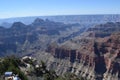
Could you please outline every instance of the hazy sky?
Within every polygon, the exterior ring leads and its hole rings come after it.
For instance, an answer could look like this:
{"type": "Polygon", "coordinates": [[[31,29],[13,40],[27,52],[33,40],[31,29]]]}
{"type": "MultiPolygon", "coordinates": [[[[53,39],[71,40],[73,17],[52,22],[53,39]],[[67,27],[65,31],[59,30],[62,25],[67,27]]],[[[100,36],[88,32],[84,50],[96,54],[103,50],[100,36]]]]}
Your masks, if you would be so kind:
{"type": "Polygon", "coordinates": [[[120,0],[0,0],[0,18],[16,17],[27,16],[38,16],[55,15],[66,15],[83,14],[120,14],[120,0]]]}

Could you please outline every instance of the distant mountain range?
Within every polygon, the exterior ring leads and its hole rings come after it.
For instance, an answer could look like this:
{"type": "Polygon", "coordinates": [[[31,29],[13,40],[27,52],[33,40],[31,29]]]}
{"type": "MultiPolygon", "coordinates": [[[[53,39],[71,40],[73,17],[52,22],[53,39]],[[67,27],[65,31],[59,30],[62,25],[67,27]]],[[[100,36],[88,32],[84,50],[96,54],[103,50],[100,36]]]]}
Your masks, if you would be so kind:
{"type": "Polygon", "coordinates": [[[44,20],[47,19],[51,20],[52,21],[58,22],[69,23],[78,23],[83,24],[88,23],[86,24],[91,23],[96,23],[94,24],[98,23],[113,22],[120,22],[120,14],[107,14],[109,15],[105,14],[106,15],[102,14],[104,15],[68,15],[54,16],[36,16],[26,17],[22,17],[12,18],[0,19],[0,25],[6,27],[10,27],[12,23],[17,22],[21,22],[25,24],[29,24],[33,22],[36,18],[40,18],[44,20]],[[6,23],[8,24],[3,24],[6,23]]]}
{"type": "Polygon", "coordinates": [[[11,26],[10,28],[6,28],[1,26],[0,29],[0,56],[10,55],[11,54],[15,54],[16,52],[17,56],[19,53],[21,56],[22,52],[24,54],[28,54],[36,52],[38,50],[45,50],[49,44],[53,42],[62,43],[65,41],[66,41],[78,35],[84,31],[86,29],[85,26],[83,26],[79,24],[65,24],[60,22],[56,22],[45,19],[47,20],[45,20],[38,18],[36,18],[31,24],[27,25],[21,22],[14,22],[11,26]]]}

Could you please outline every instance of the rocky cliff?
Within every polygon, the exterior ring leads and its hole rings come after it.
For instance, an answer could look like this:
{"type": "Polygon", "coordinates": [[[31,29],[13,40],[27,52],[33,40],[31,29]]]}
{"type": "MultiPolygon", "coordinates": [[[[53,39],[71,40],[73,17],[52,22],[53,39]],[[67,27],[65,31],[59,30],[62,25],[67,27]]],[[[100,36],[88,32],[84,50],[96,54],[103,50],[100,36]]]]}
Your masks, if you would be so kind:
{"type": "Polygon", "coordinates": [[[119,62],[120,54],[120,33],[116,33],[119,32],[120,26],[119,28],[119,23],[106,23],[108,24],[104,24],[104,28],[102,27],[88,29],[88,33],[90,33],[86,36],[77,37],[58,46],[57,45],[53,45],[49,46],[49,52],[54,56],[55,60],[51,61],[51,65],[48,67],[51,68],[54,66],[54,68],[58,74],[63,74],[66,72],[71,72],[76,74],[77,75],[81,75],[84,77],[86,77],[91,80],[119,80],[120,78],[120,66],[119,62]],[[98,36],[94,36],[98,33],[98,31],[107,33],[106,31],[107,29],[110,34],[108,35],[102,36],[100,36],[104,34],[102,33],[98,36]],[[113,30],[111,30],[111,28],[116,28],[113,30]],[[110,25],[111,24],[113,25],[110,25]]]}
{"type": "Polygon", "coordinates": [[[52,65],[50,66],[57,66],[55,67],[59,74],[64,74],[64,72],[69,72],[69,71],[74,73],[78,75],[82,75],[83,77],[87,77],[89,79],[94,80],[92,79],[100,80],[104,79],[118,80],[119,77],[120,79],[120,72],[119,68],[120,68],[119,64],[120,52],[120,34],[114,34],[109,37],[105,38],[101,38],[97,39],[93,42],[93,40],[89,40],[88,42],[83,44],[81,41],[81,44],[83,45],[75,44],[72,40],[71,44],[69,44],[69,42],[65,44],[60,47],[55,48],[51,48],[52,52],[50,52],[55,54],[52,54],[56,60],[51,63],[52,65]],[[71,47],[76,46],[77,46],[76,49],[71,47]],[[70,47],[65,46],[67,45],[71,45],[70,47]],[[60,69],[64,67],[64,69],[60,69]]]}

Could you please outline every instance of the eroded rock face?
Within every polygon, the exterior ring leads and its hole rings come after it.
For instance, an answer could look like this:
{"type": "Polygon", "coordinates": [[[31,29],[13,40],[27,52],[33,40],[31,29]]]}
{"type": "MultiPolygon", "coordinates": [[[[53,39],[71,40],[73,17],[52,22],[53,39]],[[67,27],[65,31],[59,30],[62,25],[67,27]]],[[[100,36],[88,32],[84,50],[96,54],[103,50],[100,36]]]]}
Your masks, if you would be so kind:
{"type": "Polygon", "coordinates": [[[86,77],[91,80],[103,80],[103,79],[107,80],[111,79],[112,80],[119,80],[120,76],[120,34],[114,34],[109,37],[101,38],[97,38],[94,40],[90,38],[88,38],[80,40],[74,40],[70,42],[72,43],[70,44],[67,43],[71,43],[69,42],[64,43],[66,44],[61,45],[61,47],[57,47],[51,50],[53,51],[51,52],[55,59],[59,60],[58,62],[54,61],[56,64],[57,62],[56,69],[59,74],[62,74],[66,72],[72,72],[78,75],[82,75],[82,76],[86,77]],[[61,70],[60,70],[63,66],[65,68],[61,70]],[[72,47],[77,46],[76,49],[72,47]],[[79,41],[79,43],[77,42],[75,41],[79,41]],[[65,46],[68,45],[70,46],[65,46]],[[58,72],[61,71],[60,73],[58,72]]]}

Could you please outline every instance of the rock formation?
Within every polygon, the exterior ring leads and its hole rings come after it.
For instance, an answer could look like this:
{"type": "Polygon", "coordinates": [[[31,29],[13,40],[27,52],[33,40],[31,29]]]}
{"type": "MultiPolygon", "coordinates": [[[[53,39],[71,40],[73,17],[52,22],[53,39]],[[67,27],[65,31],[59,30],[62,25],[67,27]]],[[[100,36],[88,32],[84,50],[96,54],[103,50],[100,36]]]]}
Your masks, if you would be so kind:
{"type": "Polygon", "coordinates": [[[38,18],[34,20],[34,22],[28,25],[26,25],[21,22],[14,22],[10,28],[5,28],[1,26],[0,29],[0,56],[12,55],[11,54],[22,56],[21,55],[31,54],[34,53],[39,50],[43,50],[42,51],[46,49],[50,43],[55,42],[62,43],[67,40],[71,39],[71,38],[76,36],[81,33],[86,29],[80,26],[82,25],[76,24],[78,25],[74,24],[66,24],[58,22],[54,22],[49,20],[43,20],[38,18]],[[75,27],[76,27],[76,29],[72,28],[75,27]],[[75,36],[72,36],[73,35],[75,36]]]}
{"type": "MultiPolygon", "coordinates": [[[[118,24],[120,23],[110,23],[115,25],[111,26],[107,27],[107,28],[110,34],[109,35],[101,36],[101,33],[100,36],[93,36],[97,34],[97,33],[96,29],[93,28],[94,31],[92,32],[93,34],[91,34],[92,29],[88,29],[88,34],[90,30],[90,34],[88,36],[84,37],[83,36],[76,38],[73,39],[62,44],[58,46],[50,46],[51,51],[49,50],[50,54],[51,52],[55,59],[55,61],[53,61],[52,66],[56,66],[55,69],[59,74],[63,74],[66,72],[71,72],[77,74],[75,75],[80,75],[84,77],[87,77],[87,79],[94,80],[119,80],[120,78],[120,60],[119,62],[120,54],[120,33],[114,33],[117,30],[119,32],[119,28],[118,24]],[[117,27],[113,30],[109,31],[108,27],[109,28],[114,26],[117,25],[117,27]]],[[[101,26],[98,30],[99,30],[102,32],[106,32],[103,30],[105,29],[101,29],[101,26]]],[[[107,25],[108,23],[105,25],[107,25]]]]}

